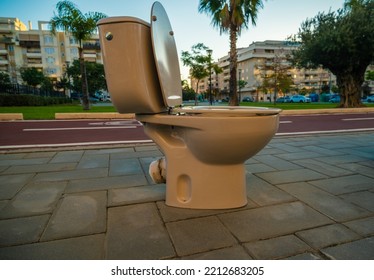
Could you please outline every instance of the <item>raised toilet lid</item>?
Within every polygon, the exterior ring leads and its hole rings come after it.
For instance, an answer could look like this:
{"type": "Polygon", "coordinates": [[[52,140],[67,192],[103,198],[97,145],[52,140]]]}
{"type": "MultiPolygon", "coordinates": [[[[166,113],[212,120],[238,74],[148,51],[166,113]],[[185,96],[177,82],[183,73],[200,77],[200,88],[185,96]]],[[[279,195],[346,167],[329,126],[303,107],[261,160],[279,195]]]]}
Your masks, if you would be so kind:
{"type": "Polygon", "coordinates": [[[155,2],[152,7],[151,12],[151,30],[152,44],[155,60],[157,70],[164,101],[168,108],[172,107],[179,106],[182,104],[182,95],[180,71],[177,50],[171,25],[166,12],[161,3],[155,2]]]}

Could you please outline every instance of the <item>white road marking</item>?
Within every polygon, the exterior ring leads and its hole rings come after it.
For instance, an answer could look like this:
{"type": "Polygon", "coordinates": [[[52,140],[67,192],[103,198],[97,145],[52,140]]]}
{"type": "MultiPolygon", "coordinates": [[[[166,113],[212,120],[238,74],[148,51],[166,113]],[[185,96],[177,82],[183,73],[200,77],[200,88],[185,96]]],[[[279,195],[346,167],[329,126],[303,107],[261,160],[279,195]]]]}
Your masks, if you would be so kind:
{"type": "Polygon", "coordinates": [[[342,119],[342,121],[355,121],[370,120],[374,120],[374,117],[370,117],[366,118],[352,118],[342,119]]]}
{"type": "Polygon", "coordinates": [[[110,129],[133,129],[138,127],[136,126],[124,126],[116,127],[118,126],[114,126],[110,127],[76,127],[58,128],[38,128],[24,129],[22,130],[26,132],[29,131],[60,131],[77,130],[91,130],[110,129]]]}
{"type": "Polygon", "coordinates": [[[102,145],[123,144],[128,144],[147,143],[151,143],[154,141],[150,140],[130,140],[126,141],[112,141],[92,142],[86,142],[70,143],[50,144],[42,144],[22,145],[16,145],[0,146],[0,149],[5,149],[24,148],[38,148],[59,147],[79,146],[94,145],[102,145]]]}
{"type": "Polygon", "coordinates": [[[294,123],[292,121],[279,121],[279,123],[283,124],[294,123]]]}
{"type": "Polygon", "coordinates": [[[351,132],[357,132],[370,131],[374,131],[374,128],[363,128],[361,129],[347,129],[335,130],[317,131],[313,131],[297,132],[293,132],[277,133],[274,135],[279,136],[286,136],[299,135],[318,134],[336,133],[351,132]]]}

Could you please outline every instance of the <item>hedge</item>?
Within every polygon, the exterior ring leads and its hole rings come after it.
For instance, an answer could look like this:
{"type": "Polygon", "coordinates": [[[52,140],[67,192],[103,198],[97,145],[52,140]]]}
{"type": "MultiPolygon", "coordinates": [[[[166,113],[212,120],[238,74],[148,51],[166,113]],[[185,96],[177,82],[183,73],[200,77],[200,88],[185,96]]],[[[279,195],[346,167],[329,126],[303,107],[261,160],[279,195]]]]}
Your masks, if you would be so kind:
{"type": "Polygon", "coordinates": [[[49,97],[33,95],[25,94],[0,94],[0,106],[44,106],[61,104],[65,104],[72,103],[72,100],[68,98],[62,97],[49,97]]]}

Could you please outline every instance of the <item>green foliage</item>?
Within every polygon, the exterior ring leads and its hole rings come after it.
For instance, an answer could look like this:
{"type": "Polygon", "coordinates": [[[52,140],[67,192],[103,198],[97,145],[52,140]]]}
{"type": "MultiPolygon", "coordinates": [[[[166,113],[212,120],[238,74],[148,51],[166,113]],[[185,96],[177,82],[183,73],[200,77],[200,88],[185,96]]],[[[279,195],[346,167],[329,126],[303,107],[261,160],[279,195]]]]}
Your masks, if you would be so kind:
{"type": "Polygon", "coordinates": [[[365,77],[366,80],[369,80],[374,81],[374,71],[367,71],[365,77]]]}
{"type": "Polygon", "coordinates": [[[297,66],[308,68],[322,66],[329,69],[337,78],[337,83],[341,91],[341,107],[358,107],[362,105],[360,99],[361,86],[364,80],[364,75],[367,68],[374,60],[374,0],[350,0],[345,3],[344,7],[336,12],[320,13],[312,19],[308,19],[302,23],[297,39],[301,44],[300,48],[294,53],[294,61],[297,66]]]}
{"type": "Polygon", "coordinates": [[[88,97],[89,93],[88,89],[86,72],[84,60],[83,55],[83,51],[82,42],[85,40],[90,39],[97,30],[96,24],[98,20],[107,17],[105,14],[97,12],[89,12],[84,14],[77,8],[75,4],[69,1],[61,1],[56,4],[57,13],[50,20],[51,31],[54,35],[57,30],[62,30],[69,33],[78,41],[79,45],[78,49],[79,53],[79,61],[81,65],[80,71],[81,79],[81,91],[83,95],[82,102],[84,110],[88,110],[90,109],[88,97]]]}
{"type": "Polygon", "coordinates": [[[0,106],[44,106],[57,104],[61,104],[72,103],[71,99],[66,98],[56,97],[46,97],[34,95],[20,94],[0,94],[0,106]]]}
{"type": "Polygon", "coordinates": [[[10,78],[8,74],[9,73],[0,72],[0,92],[4,91],[4,92],[8,90],[11,86],[11,83],[10,78]]]}
{"type": "MultiPolygon", "coordinates": [[[[197,94],[198,90],[199,82],[203,79],[209,76],[211,69],[217,74],[222,72],[222,69],[216,64],[212,64],[211,50],[206,46],[202,43],[199,43],[192,46],[191,52],[186,51],[182,51],[181,59],[184,65],[190,67],[190,76],[197,80],[196,92],[197,94]]],[[[197,102],[197,96],[195,96],[196,104],[197,102]]]]}
{"type": "Polygon", "coordinates": [[[212,25],[219,28],[221,34],[225,32],[229,33],[230,41],[230,79],[229,83],[230,89],[230,105],[239,105],[237,93],[237,49],[236,51],[237,38],[243,28],[248,29],[248,22],[251,21],[252,25],[256,26],[257,15],[260,9],[263,8],[263,0],[200,0],[199,5],[199,12],[204,13],[212,17],[212,25]]]}
{"type": "Polygon", "coordinates": [[[21,68],[20,71],[21,76],[23,81],[28,85],[35,87],[43,83],[43,82],[46,78],[42,71],[34,67],[30,68],[21,68]]]}
{"type": "MultiPolygon", "coordinates": [[[[97,91],[102,90],[107,90],[107,88],[103,64],[92,62],[85,62],[87,79],[89,94],[92,95],[97,91]]],[[[74,60],[72,64],[67,69],[67,74],[73,81],[72,90],[76,92],[81,92],[81,85],[82,83],[80,71],[80,64],[78,60],[74,60]]]]}

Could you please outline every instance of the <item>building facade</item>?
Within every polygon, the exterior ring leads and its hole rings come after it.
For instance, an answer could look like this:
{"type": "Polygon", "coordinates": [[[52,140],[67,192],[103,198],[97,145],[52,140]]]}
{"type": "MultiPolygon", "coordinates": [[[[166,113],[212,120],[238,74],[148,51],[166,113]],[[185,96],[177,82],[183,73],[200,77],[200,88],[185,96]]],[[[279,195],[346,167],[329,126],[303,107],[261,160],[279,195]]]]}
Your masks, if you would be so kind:
{"type": "MultiPolygon", "coordinates": [[[[78,48],[78,43],[75,38],[64,32],[57,32],[55,36],[50,32],[49,22],[39,21],[37,29],[33,29],[30,23],[28,27],[17,18],[8,18],[0,17],[0,71],[9,74],[12,83],[23,83],[20,73],[21,67],[34,67],[43,71],[44,75],[52,79],[57,81],[63,76],[67,66],[79,57],[78,48]]],[[[103,64],[98,35],[94,35],[91,39],[83,43],[84,60],[103,64]]]]}
{"type": "MultiPolygon", "coordinates": [[[[268,40],[261,42],[255,42],[251,44],[246,48],[241,48],[237,50],[237,81],[244,81],[243,86],[240,90],[241,100],[245,97],[250,97],[255,100],[266,100],[270,98],[274,98],[274,92],[277,91],[277,96],[296,93],[303,91],[320,93],[323,86],[327,86],[331,87],[337,84],[335,76],[325,69],[297,69],[292,67],[288,58],[291,54],[298,46],[293,43],[285,41],[276,41],[268,40]],[[279,89],[274,88],[274,90],[264,89],[264,83],[265,77],[273,77],[280,73],[281,71],[291,79],[292,83],[289,92],[283,92],[279,89]]],[[[229,92],[230,67],[229,62],[229,54],[217,60],[217,64],[224,70],[219,74],[212,73],[212,91],[217,99],[225,98],[229,92]]],[[[199,83],[198,93],[204,93],[209,91],[209,76],[199,83]]],[[[196,89],[196,81],[192,79],[191,84],[193,89],[196,89]]]]}

